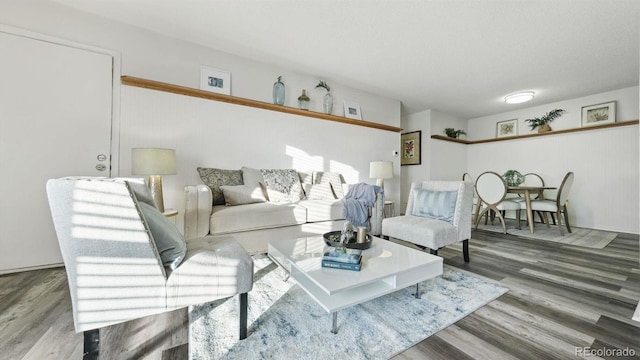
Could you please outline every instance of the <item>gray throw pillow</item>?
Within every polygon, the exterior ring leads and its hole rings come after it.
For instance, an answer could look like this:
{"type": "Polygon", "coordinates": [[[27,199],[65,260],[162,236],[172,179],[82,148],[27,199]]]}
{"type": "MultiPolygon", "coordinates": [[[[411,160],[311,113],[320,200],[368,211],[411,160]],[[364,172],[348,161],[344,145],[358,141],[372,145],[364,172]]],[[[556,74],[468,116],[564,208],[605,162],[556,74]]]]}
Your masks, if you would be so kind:
{"type": "Polygon", "coordinates": [[[185,258],[187,249],[186,243],[182,235],[172,223],[156,208],[143,202],[138,203],[140,209],[143,214],[150,231],[163,264],[168,269],[175,270],[183,260],[185,258]]]}
{"type": "Polygon", "coordinates": [[[225,201],[223,193],[220,189],[220,186],[227,185],[243,185],[243,178],[241,170],[229,170],[213,168],[206,168],[198,167],[197,170],[203,183],[211,189],[213,197],[213,205],[224,205],[225,201]]]}
{"type": "Polygon", "coordinates": [[[266,199],[264,195],[263,191],[260,186],[255,187],[253,186],[244,185],[228,186],[225,185],[220,187],[224,195],[225,200],[227,205],[239,205],[255,203],[266,202],[266,199]]]}
{"type": "Polygon", "coordinates": [[[453,224],[458,191],[436,191],[423,189],[414,190],[414,198],[412,215],[446,221],[453,224]]]}

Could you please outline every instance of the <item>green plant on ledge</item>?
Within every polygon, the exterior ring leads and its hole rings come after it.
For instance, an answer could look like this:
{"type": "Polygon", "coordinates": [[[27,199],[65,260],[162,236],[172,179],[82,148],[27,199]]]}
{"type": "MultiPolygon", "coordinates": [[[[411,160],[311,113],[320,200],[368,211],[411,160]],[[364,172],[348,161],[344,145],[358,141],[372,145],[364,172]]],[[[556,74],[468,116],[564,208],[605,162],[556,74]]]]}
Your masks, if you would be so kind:
{"type": "Polygon", "coordinates": [[[459,138],[460,135],[466,135],[466,132],[460,129],[458,130],[453,129],[455,128],[445,128],[445,133],[448,137],[455,138],[459,138]]]}
{"type": "Polygon", "coordinates": [[[315,88],[323,88],[328,92],[330,92],[330,87],[327,83],[323,81],[319,81],[318,86],[317,84],[315,88]]]}
{"type": "Polygon", "coordinates": [[[566,111],[562,109],[554,109],[541,117],[537,118],[528,119],[524,120],[529,123],[531,130],[533,130],[540,127],[539,131],[541,131],[545,124],[548,129],[545,130],[548,131],[552,129],[547,125],[554,120],[562,115],[566,111]]]}

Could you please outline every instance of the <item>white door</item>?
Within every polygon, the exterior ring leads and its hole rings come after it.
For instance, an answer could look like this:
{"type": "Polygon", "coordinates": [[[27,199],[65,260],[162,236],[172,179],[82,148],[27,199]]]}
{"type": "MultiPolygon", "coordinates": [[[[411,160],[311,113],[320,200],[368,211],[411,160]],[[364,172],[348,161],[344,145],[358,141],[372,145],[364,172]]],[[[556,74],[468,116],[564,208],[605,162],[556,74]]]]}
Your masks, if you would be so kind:
{"type": "Polygon", "coordinates": [[[61,263],[62,260],[49,211],[45,188],[46,179],[58,177],[83,175],[110,176],[110,155],[112,107],[112,56],[82,49],[0,32],[0,273],[61,263]]]}

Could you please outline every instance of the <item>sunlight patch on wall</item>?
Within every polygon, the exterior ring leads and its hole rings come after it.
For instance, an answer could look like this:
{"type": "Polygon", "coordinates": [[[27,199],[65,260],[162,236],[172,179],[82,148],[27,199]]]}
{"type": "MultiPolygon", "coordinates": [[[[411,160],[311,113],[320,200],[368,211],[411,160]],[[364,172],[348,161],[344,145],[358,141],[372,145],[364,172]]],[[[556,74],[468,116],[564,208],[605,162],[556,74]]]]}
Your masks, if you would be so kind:
{"type": "Polygon", "coordinates": [[[334,160],[330,160],[329,168],[328,171],[341,173],[347,184],[353,184],[361,182],[360,176],[360,172],[355,169],[351,166],[334,160]]]}
{"type": "Polygon", "coordinates": [[[300,149],[287,145],[286,148],[286,154],[292,158],[292,168],[301,171],[324,171],[323,164],[325,159],[321,156],[313,156],[300,149]]]}

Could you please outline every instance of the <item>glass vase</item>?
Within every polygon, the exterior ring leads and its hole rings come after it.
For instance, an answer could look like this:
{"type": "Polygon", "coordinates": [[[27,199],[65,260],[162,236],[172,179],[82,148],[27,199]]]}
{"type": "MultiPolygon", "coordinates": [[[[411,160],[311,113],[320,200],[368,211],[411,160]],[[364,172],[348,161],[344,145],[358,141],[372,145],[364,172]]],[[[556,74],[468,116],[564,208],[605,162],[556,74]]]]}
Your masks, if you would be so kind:
{"type": "Polygon", "coordinates": [[[333,109],[333,98],[330,92],[328,90],[324,97],[323,101],[323,105],[324,113],[327,114],[331,114],[333,109]]]}
{"type": "Polygon", "coordinates": [[[299,105],[300,109],[307,110],[309,110],[310,100],[311,99],[307,96],[305,88],[304,90],[303,88],[302,93],[298,98],[299,105]]]}
{"type": "Polygon", "coordinates": [[[281,76],[278,76],[277,80],[278,81],[274,83],[273,88],[273,100],[274,104],[280,105],[284,105],[285,93],[285,86],[283,82],[281,80],[281,76]]]}

